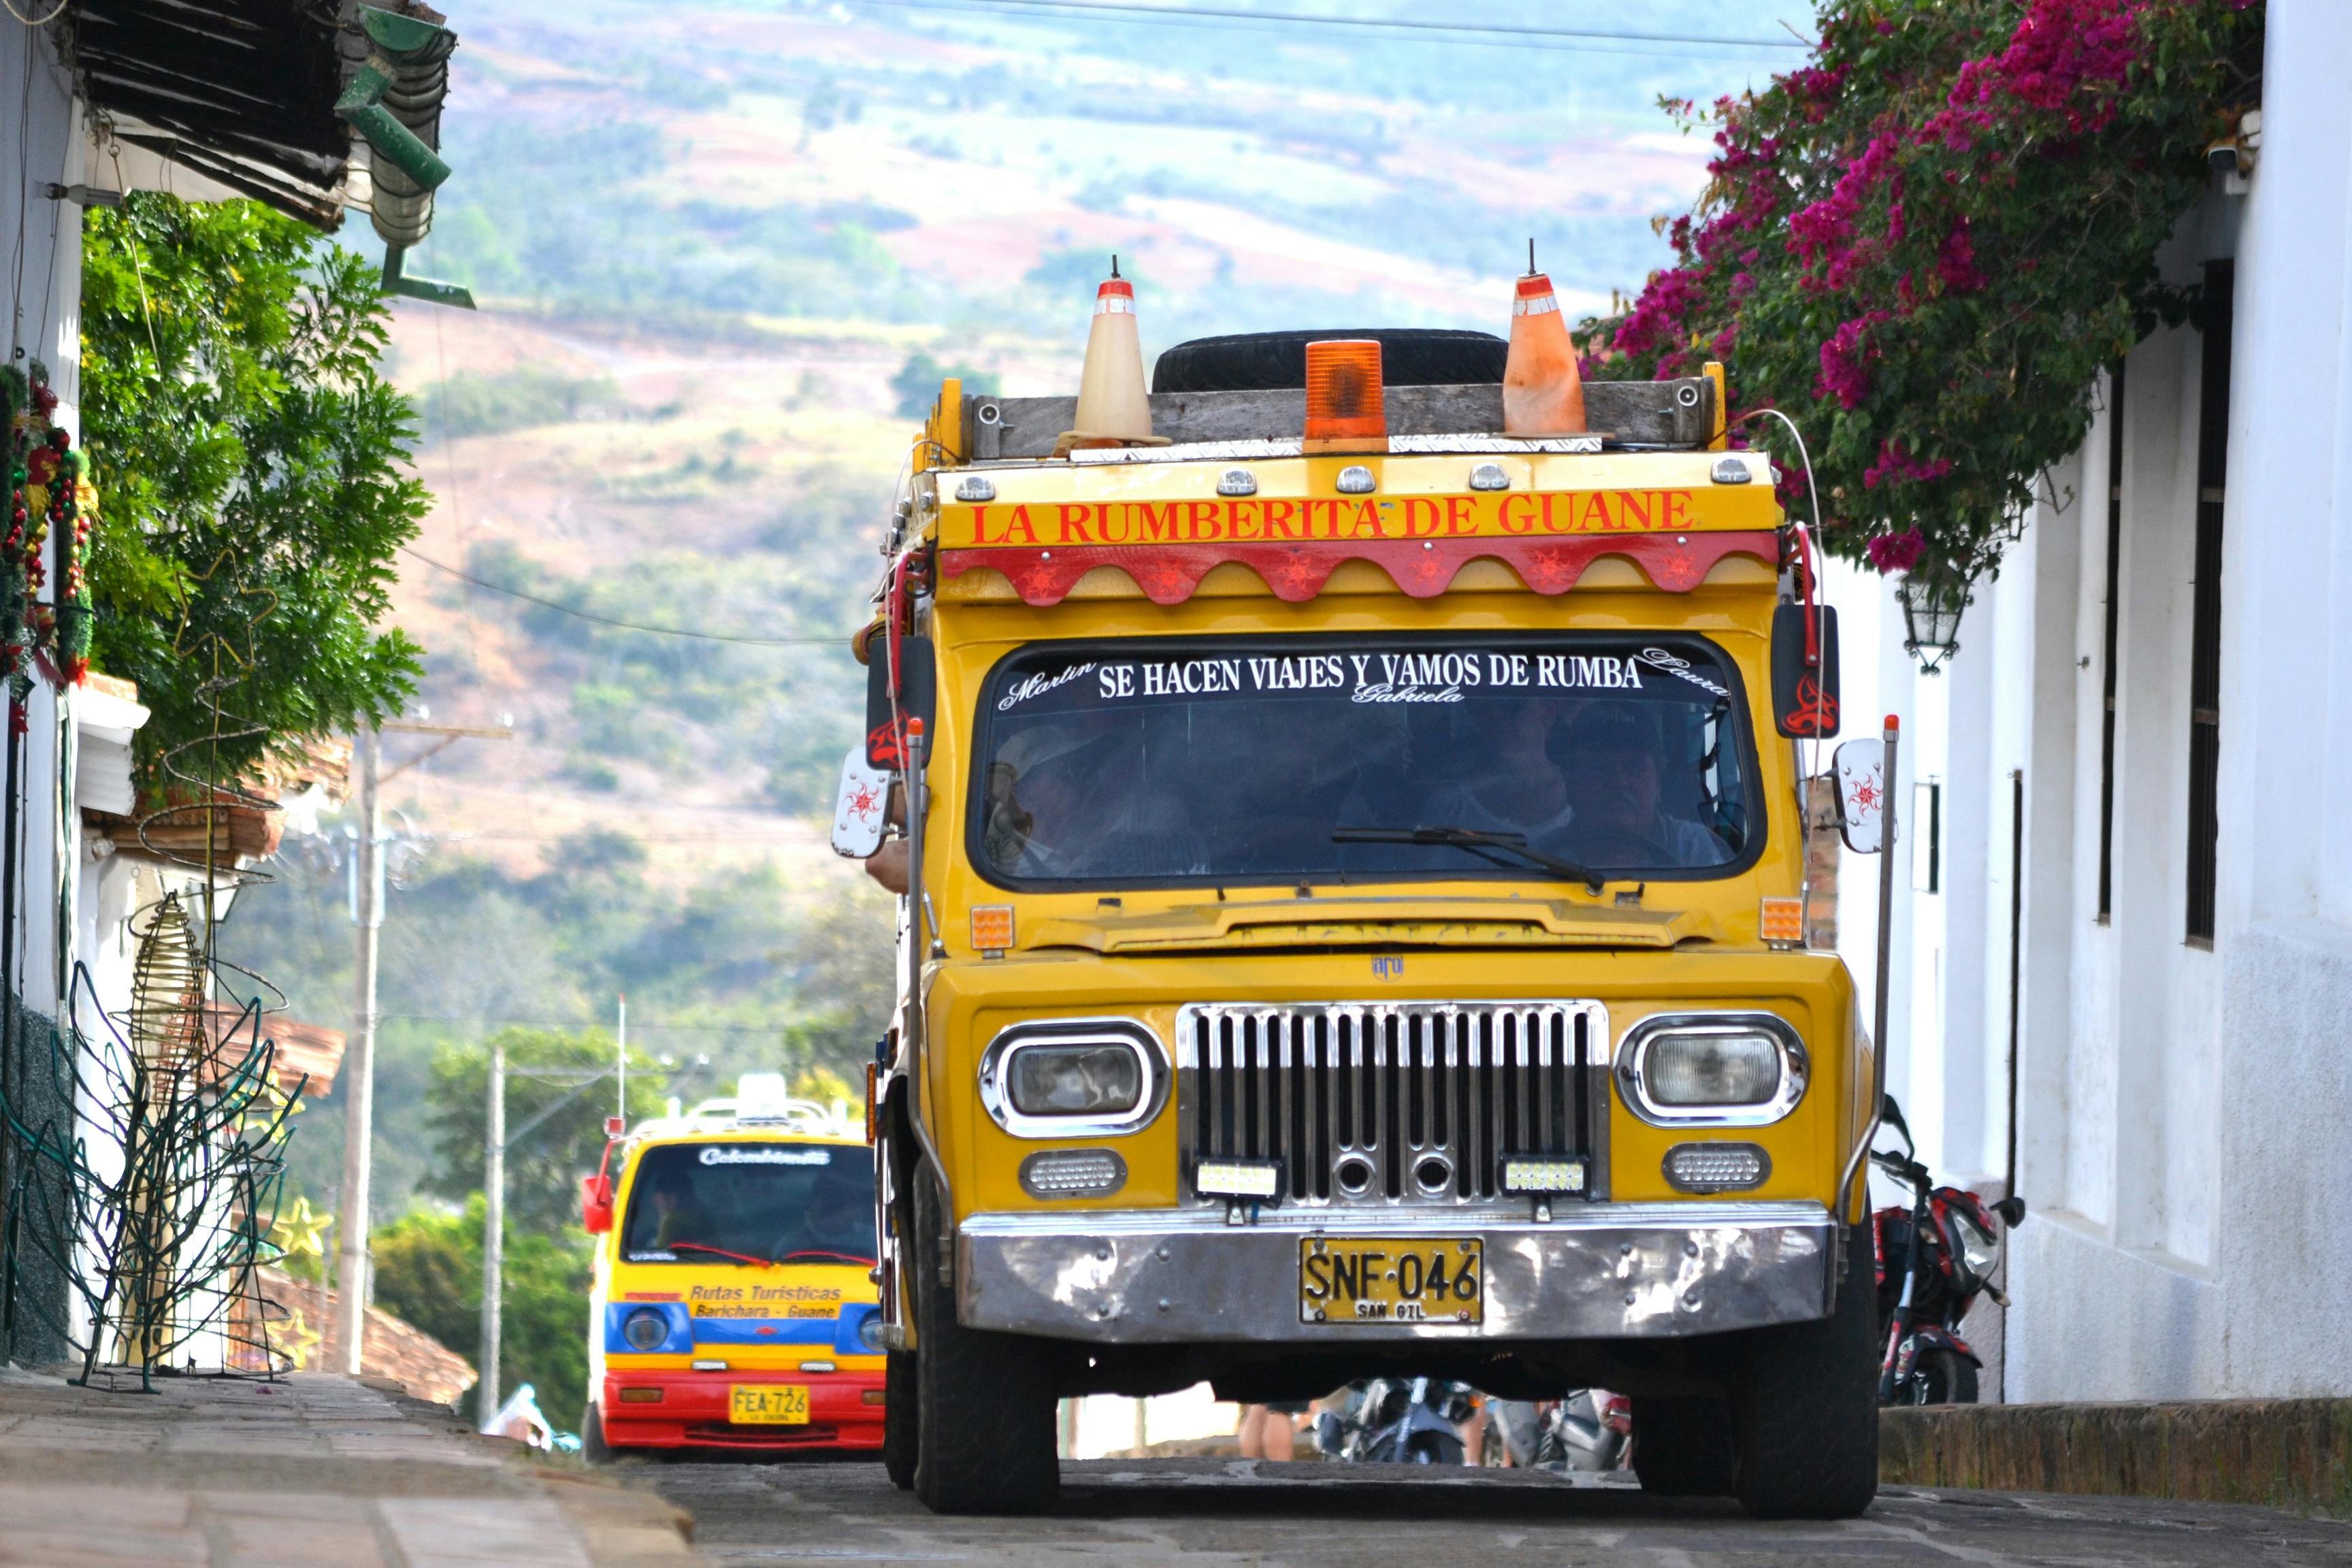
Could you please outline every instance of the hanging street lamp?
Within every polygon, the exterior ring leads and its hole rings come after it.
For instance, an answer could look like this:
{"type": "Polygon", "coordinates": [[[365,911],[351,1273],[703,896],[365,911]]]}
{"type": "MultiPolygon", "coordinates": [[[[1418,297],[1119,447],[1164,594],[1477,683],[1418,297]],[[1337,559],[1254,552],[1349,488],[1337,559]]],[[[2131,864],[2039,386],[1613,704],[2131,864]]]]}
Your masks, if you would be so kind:
{"type": "Polygon", "coordinates": [[[1974,601],[1967,580],[1945,570],[1922,568],[1906,573],[1897,585],[1895,594],[1903,612],[1906,634],[1905,649],[1918,660],[1922,675],[1937,675],[1958,648],[1958,631],[1964,609],[1974,601]]]}

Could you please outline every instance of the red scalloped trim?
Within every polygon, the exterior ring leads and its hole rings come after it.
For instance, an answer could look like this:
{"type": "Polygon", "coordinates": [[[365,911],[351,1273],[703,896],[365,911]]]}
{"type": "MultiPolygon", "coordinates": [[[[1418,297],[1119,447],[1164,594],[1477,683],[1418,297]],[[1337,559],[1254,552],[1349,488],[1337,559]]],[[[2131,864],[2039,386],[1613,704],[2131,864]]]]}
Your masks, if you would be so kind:
{"type": "Polygon", "coordinates": [[[984,567],[1003,573],[1024,602],[1035,607],[1057,605],[1089,570],[1108,564],[1125,572],[1149,599],[1164,606],[1187,601],[1210,570],[1230,562],[1248,566],[1282,600],[1297,603],[1315,598],[1339,563],[1362,559],[1381,567],[1407,596],[1429,599],[1445,592],[1465,564],[1480,557],[1501,561],[1538,595],[1557,595],[1572,588],[1595,559],[1607,554],[1627,557],[1661,590],[1680,593],[1695,588],[1725,556],[1743,552],[1773,565],[1780,555],[1777,535],[1769,531],[1638,535],[1612,534],[1570,539],[1477,539],[1141,546],[1076,546],[1047,550],[992,548],[942,549],[938,559],[948,579],[984,567]]]}

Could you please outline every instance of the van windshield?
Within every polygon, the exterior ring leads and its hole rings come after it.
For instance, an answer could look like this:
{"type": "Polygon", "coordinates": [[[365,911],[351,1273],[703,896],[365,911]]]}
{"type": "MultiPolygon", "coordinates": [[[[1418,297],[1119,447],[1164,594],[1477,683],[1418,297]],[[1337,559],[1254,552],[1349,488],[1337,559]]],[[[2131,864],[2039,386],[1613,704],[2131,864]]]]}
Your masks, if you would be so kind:
{"type": "Polygon", "coordinates": [[[734,1258],[761,1262],[872,1262],[876,1261],[871,1151],[854,1145],[757,1142],[654,1144],[641,1151],[623,1237],[623,1254],[629,1262],[718,1262],[734,1258]]]}
{"type": "Polygon", "coordinates": [[[968,851],[988,879],[1015,888],[1484,877],[1559,880],[1563,865],[1614,879],[1720,877],[1745,867],[1760,848],[1762,814],[1738,675],[1729,660],[1702,637],[1560,633],[1490,638],[1341,636],[1035,644],[1001,661],[983,691],[968,851]]]}

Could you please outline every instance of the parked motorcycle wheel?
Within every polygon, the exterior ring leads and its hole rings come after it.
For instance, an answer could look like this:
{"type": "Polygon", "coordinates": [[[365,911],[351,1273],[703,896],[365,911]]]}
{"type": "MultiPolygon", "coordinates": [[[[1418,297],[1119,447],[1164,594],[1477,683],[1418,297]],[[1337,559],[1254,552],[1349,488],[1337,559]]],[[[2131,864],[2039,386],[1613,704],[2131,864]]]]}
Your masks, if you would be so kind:
{"type": "Polygon", "coordinates": [[[1408,1441],[1402,1461],[1408,1464],[1460,1467],[1464,1464],[1465,1448],[1460,1440],[1439,1433],[1423,1432],[1416,1434],[1408,1441]]]}
{"type": "Polygon", "coordinates": [[[1899,1402],[1917,1405],[1969,1405],[1979,1402],[1979,1383],[1977,1366],[1966,1357],[1951,1350],[1936,1349],[1923,1352],[1915,1363],[1912,1377],[1899,1393],[1899,1402]]]}

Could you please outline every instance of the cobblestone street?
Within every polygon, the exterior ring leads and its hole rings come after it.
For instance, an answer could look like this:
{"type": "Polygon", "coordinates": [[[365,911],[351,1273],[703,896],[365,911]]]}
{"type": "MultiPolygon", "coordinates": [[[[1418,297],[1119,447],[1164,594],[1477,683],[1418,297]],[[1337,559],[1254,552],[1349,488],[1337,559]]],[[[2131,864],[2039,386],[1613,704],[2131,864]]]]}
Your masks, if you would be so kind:
{"type": "Polygon", "coordinates": [[[1619,1483],[1577,1484],[1532,1471],[1461,1473],[1178,1459],[1066,1463],[1061,1504],[1045,1520],[949,1520],[931,1517],[872,1464],[772,1465],[677,1463],[645,1467],[665,1495],[695,1516],[698,1551],[718,1563],[791,1565],[1117,1563],[1121,1568],[1219,1568],[1229,1563],[1289,1568],[1467,1568],[1468,1564],[1683,1568],[1815,1563],[2125,1565],[2134,1567],[2352,1563],[2352,1526],[2263,1509],[2119,1499],[1885,1489],[1866,1519],[1833,1525],[1753,1523],[1727,1502],[1660,1500],[1619,1483]]]}

